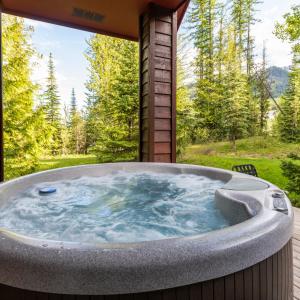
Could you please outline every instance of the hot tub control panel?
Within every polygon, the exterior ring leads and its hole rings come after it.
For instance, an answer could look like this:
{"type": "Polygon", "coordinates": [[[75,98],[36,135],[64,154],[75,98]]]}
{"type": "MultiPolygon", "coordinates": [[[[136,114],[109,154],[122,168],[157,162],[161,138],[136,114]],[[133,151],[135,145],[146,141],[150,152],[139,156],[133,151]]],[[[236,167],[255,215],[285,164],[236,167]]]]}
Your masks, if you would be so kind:
{"type": "Polygon", "coordinates": [[[273,191],[271,197],[272,195],[274,210],[282,212],[286,214],[288,213],[288,208],[286,200],[286,196],[284,192],[282,191],[273,191]]]}

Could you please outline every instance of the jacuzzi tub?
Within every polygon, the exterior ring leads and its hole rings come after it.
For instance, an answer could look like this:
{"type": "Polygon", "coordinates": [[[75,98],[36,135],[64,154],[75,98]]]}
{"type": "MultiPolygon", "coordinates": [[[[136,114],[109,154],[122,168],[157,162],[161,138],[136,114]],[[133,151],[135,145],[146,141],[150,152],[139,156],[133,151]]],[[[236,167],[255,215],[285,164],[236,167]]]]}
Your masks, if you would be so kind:
{"type": "MultiPolygon", "coordinates": [[[[22,177],[5,183],[0,186],[1,206],[34,184],[74,178],[85,175],[100,176],[120,170],[131,172],[144,170],[158,173],[197,174],[224,181],[224,186],[216,191],[215,196],[216,205],[221,211],[234,225],[226,228],[192,236],[134,243],[84,243],[44,240],[18,234],[2,228],[0,232],[0,295],[9,295],[9,299],[57,299],[58,295],[68,294],[69,299],[80,299],[90,295],[108,295],[105,300],[117,296],[121,299],[180,299],[278,299],[292,299],[292,255],[291,242],[293,222],[293,213],[289,200],[277,187],[263,180],[250,176],[220,169],[180,164],[136,163],[106,164],[82,166],[52,170],[22,177]]],[[[89,299],[99,299],[95,296],[89,299]]]]}

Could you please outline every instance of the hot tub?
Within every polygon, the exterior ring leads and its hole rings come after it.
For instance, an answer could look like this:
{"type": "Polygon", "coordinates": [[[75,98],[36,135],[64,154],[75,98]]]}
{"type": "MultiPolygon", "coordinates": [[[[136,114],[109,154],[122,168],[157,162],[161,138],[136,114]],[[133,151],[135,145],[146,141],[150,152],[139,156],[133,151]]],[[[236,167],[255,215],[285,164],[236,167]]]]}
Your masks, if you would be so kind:
{"type": "MultiPolygon", "coordinates": [[[[95,180],[121,173],[124,179],[134,175],[140,178],[142,172],[158,178],[162,176],[171,184],[162,187],[162,191],[174,189],[173,178],[178,184],[181,192],[190,193],[189,188],[180,186],[181,181],[199,177],[208,179],[219,184],[213,192],[211,203],[217,223],[205,230],[189,220],[180,223],[186,216],[180,217],[181,211],[175,213],[176,217],[183,228],[172,229],[157,233],[154,228],[155,239],[151,240],[151,235],[136,234],[127,239],[128,228],[118,235],[109,235],[108,240],[101,240],[106,232],[97,227],[99,239],[93,237],[87,238],[77,230],[73,230],[71,235],[60,240],[41,229],[47,221],[47,213],[42,215],[40,228],[33,229],[25,222],[10,221],[6,227],[0,227],[0,291],[1,299],[81,299],[120,299],[201,299],[205,300],[216,299],[292,299],[292,253],[291,242],[293,222],[293,212],[289,201],[285,194],[275,186],[259,178],[220,169],[179,164],[139,163],[116,163],[73,167],[53,170],[26,176],[3,183],[0,187],[1,208],[3,212],[8,206],[15,215],[24,214],[26,218],[29,209],[23,206],[17,211],[19,195],[27,195],[28,191],[39,192],[41,188],[57,187],[58,181],[79,182],[85,176],[91,177],[95,180]],[[32,236],[24,233],[27,226],[31,230],[32,236]],[[74,232],[83,238],[74,237],[74,232]]],[[[211,212],[206,205],[200,213],[196,204],[187,202],[193,213],[202,217],[211,212]]],[[[136,218],[146,211],[151,202],[142,205],[136,218]]],[[[104,219],[112,213],[102,209],[99,218],[104,219]]],[[[118,213],[123,210],[124,204],[118,202],[118,213]]],[[[41,199],[48,205],[52,201],[46,197],[41,199]]],[[[156,187],[151,187],[148,192],[156,194],[156,187]]],[[[174,206],[167,210],[174,217],[174,206]]],[[[191,182],[190,186],[195,196],[195,185],[191,182]]],[[[95,204],[81,204],[85,207],[91,205],[95,212],[95,204]]],[[[190,201],[193,196],[188,196],[185,201],[190,201]]],[[[68,196],[68,189],[61,195],[68,196]]],[[[78,182],[78,191],[82,190],[78,182]]],[[[144,183],[137,183],[138,188],[144,183]]],[[[205,218],[200,223],[206,223],[205,218]]]]}

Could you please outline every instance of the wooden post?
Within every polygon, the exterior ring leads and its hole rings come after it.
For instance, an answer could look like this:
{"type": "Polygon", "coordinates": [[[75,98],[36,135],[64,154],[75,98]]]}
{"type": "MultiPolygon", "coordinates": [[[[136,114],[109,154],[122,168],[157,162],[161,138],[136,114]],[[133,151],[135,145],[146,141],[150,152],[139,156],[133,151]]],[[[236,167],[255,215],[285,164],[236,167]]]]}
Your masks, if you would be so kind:
{"type": "Polygon", "coordinates": [[[139,37],[140,45],[140,144],[139,149],[140,161],[149,162],[176,162],[176,50],[177,28],[177,13],[154,5],[150,5],[148,11],[140,17],[140,33],[139,37]]]}
{"type": "Polygon", "coordinates": [[[2,13],[0,10],[0,182],[4,182],[4,155],[3,126],[3,62],[2,43],[2,13]]]}

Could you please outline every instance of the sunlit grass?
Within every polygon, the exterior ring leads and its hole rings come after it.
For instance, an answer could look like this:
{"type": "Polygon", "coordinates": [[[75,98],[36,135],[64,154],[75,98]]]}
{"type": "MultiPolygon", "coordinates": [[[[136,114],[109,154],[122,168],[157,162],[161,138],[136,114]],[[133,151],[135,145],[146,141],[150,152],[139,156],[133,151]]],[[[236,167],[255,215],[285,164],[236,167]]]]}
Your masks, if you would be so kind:
{"type": "MultiPolygon", "coordinates": [[[[184,155],[178,159],[178,162],[223,168],[231,170],[233,165],[252,163],[256,167],[259,177],[269,181],[281,188],[285,190],[287,186],[287,179],[283,176],[280,166],[282,160],[287,158],[287,154],[294,153],[300,155],[300,144],[285,144],[272,137],[254,137],[256,138],[245,139],[237,141],[237,151],[233,152],[231,145],[227,142],[212,143],[193,145],[187,148],[184,155]]],[[[97,158],[93,155],[70,155],[66,156],[52,157],[41,159],[38,171],[71,166],[97,163],[97,158]]],[[[300,195],[295,195],[291,194],[290,197],[295,205],[300,205],[300,195]]]]}
{"type": "Polygon", "coordinates": [[[186,156],[201,154],[208,155],[223,155],[236,157],[259,158],[263,157],[268,158],[275,158],[279,159],[284,158],[290,153],[300,153],[300,145],[298,144],[284,143],[273,137],[264,136],[262,137],[256,137],[245,139],[238,140],[236,143],[236,151],[233,151],[231,144],[227,142],[209,143],[194,145],[188,148],[188,151],[186,151],[186,156]]]}
{"type": "MultiPolygon", "coordinates": [[[[293,153],[300,154],[300,144],[288,144],[280,142],[274,138],[268,137],[257,137],[255,138],[245,139],[237,141],[237,151],[233,152],[231,145],[227,142],[212,143],[193,145],[187,148],[184,155],[177,161],[190,164],[200,165],[223,168],[231,170],[233,165],[246,164],[252,163],[257,169],[259,177],[269,181],[272,183],[285,190],[287,186],[287,179],[283,175],[280,166],[282,160],[287,158],[288,154],[293,153]]],[[[290,194],[289,196],[295,205],[300,205],[300,195],[290,194]]]]}
{"type": "Polygon", "coordinates": [[[68,155],[66,156],[61,156],[51,157],[45,158],[41,160],[38,168],[37,171],[42,171],[50,169],[66,167],[78,165],[92,164],[97,163],[97,158],[93,155],[68,155]]]}

